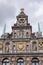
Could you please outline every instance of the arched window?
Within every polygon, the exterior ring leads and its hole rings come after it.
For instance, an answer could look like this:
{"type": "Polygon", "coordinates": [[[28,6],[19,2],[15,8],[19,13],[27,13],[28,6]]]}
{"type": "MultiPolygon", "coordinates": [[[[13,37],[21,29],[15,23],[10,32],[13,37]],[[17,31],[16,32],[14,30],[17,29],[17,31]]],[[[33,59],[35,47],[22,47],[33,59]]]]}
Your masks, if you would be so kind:
{"type": "Polygon", "coordinates": [[[24,60],[21,58],[20,57],[17,61],[17,65],[24,65],[24,60]]]}
{"type": "Polygon", "coordinates": [[[39,60],[37,58],[33,58],[32,61],[32,65],[39,65],[39,60]]]}
{"type": "Polygon", "coordinates": [[[10,46],[9,48],[10,44],[8,41],[5,45],[5,52],[8,53],[9,51],[10,46]]]}
{"type": "Polygon", "coordinates": [[[9,62],[9,61],[6,57],[4,60],[3,58],[2,65],[10,65],[9,62]]]}

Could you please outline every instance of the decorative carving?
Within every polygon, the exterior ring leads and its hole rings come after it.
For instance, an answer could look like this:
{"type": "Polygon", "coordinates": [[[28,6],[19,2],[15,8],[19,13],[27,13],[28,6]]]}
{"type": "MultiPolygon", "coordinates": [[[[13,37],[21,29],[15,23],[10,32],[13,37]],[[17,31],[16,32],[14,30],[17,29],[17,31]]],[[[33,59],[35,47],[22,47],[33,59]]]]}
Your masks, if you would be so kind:
{"type": "Polygon", "coordinates": [[[19,42],[17,43],[18,49],[19,50],[23,50],[24,46],[24,42],[19,42]]]}
{"type": "Polygon", "coordinates": [[[39,47],[43,47],[43,42],[39,42],[39,47]]]}
{"type": "Polygon", "coordinates": [[[4,48],[3,47],[2,43],[1,45],[0,43],[0,49],[4,48]]]}
{"type": "Polygon", "coordinates": [[[39,41],[39,50],[43,50],[43,41],[39,41]]]}

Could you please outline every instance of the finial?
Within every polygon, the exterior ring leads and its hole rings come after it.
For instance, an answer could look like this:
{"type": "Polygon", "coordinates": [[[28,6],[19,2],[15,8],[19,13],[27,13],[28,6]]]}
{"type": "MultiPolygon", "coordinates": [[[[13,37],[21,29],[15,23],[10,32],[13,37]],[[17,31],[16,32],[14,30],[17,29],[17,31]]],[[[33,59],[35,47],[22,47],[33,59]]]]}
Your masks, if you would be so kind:
{"type": "Polygon", "coordinates": [[[20,12],[24,12],[24,8],[19,9],[22,11],[20,12]]]}

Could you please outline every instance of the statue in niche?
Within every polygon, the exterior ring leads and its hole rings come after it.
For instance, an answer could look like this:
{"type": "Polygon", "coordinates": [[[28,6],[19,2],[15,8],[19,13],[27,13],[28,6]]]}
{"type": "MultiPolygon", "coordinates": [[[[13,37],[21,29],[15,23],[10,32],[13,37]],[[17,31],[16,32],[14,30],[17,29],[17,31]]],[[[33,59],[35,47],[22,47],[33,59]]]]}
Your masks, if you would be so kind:
{"type": "Polygon", "coordinates": [[[32,49],[33,51],[37,51],[37,43],[36,42],[32,42],[32,49]]]}

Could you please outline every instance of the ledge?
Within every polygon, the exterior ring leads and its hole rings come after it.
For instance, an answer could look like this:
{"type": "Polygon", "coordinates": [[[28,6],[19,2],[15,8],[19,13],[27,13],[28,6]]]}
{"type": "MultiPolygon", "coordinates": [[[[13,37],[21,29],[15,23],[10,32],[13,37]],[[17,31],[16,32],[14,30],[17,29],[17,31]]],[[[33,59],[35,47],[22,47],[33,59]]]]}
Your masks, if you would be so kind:
{"type": "Polygon", "coordinates": [[[2,53],[4,54],[0,54],[2,56],[43,56],[43,53],[2,53]]]}

